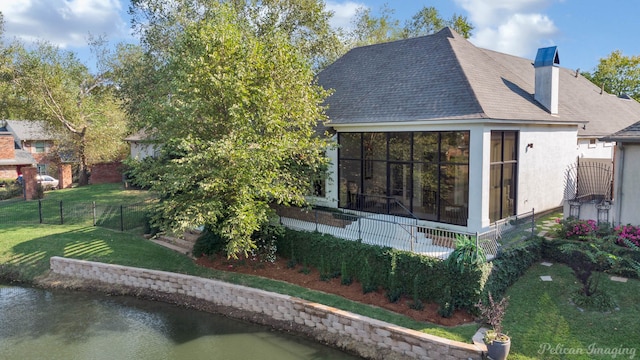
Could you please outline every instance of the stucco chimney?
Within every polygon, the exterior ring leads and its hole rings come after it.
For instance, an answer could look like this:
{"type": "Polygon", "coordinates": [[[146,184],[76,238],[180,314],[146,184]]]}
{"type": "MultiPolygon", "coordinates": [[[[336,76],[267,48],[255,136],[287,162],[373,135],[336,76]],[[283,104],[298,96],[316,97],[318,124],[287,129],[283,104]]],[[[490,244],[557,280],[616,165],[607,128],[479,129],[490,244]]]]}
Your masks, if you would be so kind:
{"type": "Polygon", "coordinates": [[[534,64],[535,72],[535,88],[534,99],[540,103],[544,107],[552,114],[558,114],[559,82],[559,59],[557,47],[552,47],[542,48],[538,49],[534,64]]]}
{"type": "Polygon", "coordinates": [[[12,134],[8,132],[0,132],[0,159],[15,159],[15,151],[14,138],[12,134]]]}

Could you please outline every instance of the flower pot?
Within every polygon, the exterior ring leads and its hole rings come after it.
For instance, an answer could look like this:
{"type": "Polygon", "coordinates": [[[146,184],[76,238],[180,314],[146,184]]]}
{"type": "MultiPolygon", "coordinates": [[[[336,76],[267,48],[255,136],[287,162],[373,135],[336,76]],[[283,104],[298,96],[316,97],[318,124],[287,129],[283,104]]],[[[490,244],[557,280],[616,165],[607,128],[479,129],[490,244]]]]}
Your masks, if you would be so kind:
{"type": "Polygon", "coordinates": [[[506,360],[509,353],[510,347],[510,338],[504,340],[494,340],[490,343],[486,344],[487,348],[487,355],[490,359],[495,360],[506,360]]]}

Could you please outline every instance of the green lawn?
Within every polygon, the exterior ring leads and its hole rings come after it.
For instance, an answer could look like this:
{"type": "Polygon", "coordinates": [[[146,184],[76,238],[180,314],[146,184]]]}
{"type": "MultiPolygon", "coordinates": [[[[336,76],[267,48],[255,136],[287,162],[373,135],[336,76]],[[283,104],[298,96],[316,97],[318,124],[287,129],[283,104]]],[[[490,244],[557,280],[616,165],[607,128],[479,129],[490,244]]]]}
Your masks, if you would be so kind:
{"type": "MultiPolygon", "coordinates": [[[[613,359],[612,352],[619,352],[615,359],[629,359],[631,349],[640,351],[640,281],[631,279],[626,283],[613,282],[604,278],[602,286],[610,292],[619,305],[619,310],[608,313],[581,311],[569,303],[570,293],[579,286],[569,268],[560,264],[554,264],[550,267],[535,265],[507,292],[510,302],[503,327],[512,338],[511,359],[613,359]],[[553,282],[540,281],[542,274],[552,276],[553,282]],[[583,352],[583,355],[555,354],[553,352],[583,352]],[[607,353],[596,356],[591,350],[607,353]]],[[[48,270],[50,256],[60,256],[202,276],[295,296],[446,338],[468,342],[479,326],[474,324],[451,328],[429,325],[380,309],[356,303],[337,296],[313,291],[282,282],[239,274],[221,272],[197,266],[187,257],[155,244],[132,233],[124,233],[91,226],[78,225],[0,224],[0,273],[10,273],[26,281],[30,281],[48,270]]],[[[122,191],[119,186],[102,185],[75,189],[48,192],[46,197],[68,202],[72,199],[110,204],[138,202],[146,199],[147,193],[139,191],[122,191]]],[[[15,203],[0,203],[0,211],[11,211],[15,203]]]]}
{"type": "Polygon", "coordinates": [[[569,299],[572,292],[581,287],[569,267],[555,263],[549,267],[537,264],[530,268],[521,279],[508,290],[507,295],[511,298],[503,326],[512,338],[512,346],[509,359],[612,359],[612,352],[619,351],[618,359],[631,359],[629,351],[640,351],[640,281],[631,278],[625,283],[615,282],[604,276],[601,281],[601,287],[609,292],[615,299],[620,309],[607,313],[592,311],[582,311],[570,303],[569,299]],[[552,353],[550,349],[562,349],[566,352],[573,351],[578,352],[583,351],[582,355],[552,353]],[[552,282],[543,282],[539,276],[551,276],[552,282]],[[589,352],[592,348],[596,351],[609,352],[598,355],[589,352]]]}
{"type": "MultiPolygon", "coordinates": [[[[221,272],[197,266],[190,258],[153,243],[133,233],[113,231],[99,227],[79,225],[0,224],[0,275],[9,273],[25,281],[31,281],[36,277],[46,273],[49,268],[49,257],[58,256],[181,273],[210,278],[215,278],[230,282],[285,294],[324,304],[431,334],[455,340],[468,342],[477,329],[475,324],[450,328],[437,326],[414,321],[409,318],[379,308],[361,304],[333,295],[315,291],[278,281],[240,274],[221,272]]],[[[99,201],[103,204],[117,204],[123,201],[140,201],[145,199],[145,192],[122,192],[117,185],[103,185],[50,192],[46,196],[54,198],[58,201],[69,202],[69,198],[93,201],[99,201]],[[76,191],[82,192],[82,196],[76,195],[76,191]]],[[[11,211],[12,206],[24,206],[24,203],[0,203],[0,211],[11,211]]]]}

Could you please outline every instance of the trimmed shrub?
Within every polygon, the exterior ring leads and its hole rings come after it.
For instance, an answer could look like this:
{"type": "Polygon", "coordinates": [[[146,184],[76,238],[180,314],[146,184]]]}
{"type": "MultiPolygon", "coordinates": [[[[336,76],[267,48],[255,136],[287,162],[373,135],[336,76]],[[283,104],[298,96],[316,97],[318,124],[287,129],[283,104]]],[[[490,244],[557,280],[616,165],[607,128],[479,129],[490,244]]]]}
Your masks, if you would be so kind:
{"type": "Polygon", "coordinates": [[[207,227],[206,227],[200,236],[196,241],[193,248],[193,253],[196,257],[204,255],[205,256],[210,256],[223,251],[225,247],[225,242],[224,238],[214,231],[207,227]]]}
{"type": "MultiPolygon", "coordinates": [[[[533,264],[541,259],[542,249],[542,238],[534,237],[529,241],[519,246],[513,247],[502,253],[500,257],[492,261],[489,266],[483,269],[483,278],[487,279],[483,287],[482,298],[487,302],[489,292],[498,298],[505,293],[507,288],[516,282],[533,264]]],[[[559,253],[561,251],[555,250],[559,253]]]]}

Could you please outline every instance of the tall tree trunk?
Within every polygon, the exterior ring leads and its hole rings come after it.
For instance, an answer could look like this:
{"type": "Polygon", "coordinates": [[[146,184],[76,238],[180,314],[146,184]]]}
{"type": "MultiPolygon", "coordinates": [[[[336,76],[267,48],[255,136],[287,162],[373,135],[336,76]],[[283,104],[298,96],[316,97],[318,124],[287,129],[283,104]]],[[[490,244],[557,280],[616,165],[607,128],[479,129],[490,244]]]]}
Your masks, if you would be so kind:
{"type": "Polygon", "coordinates": [[[86,126],[79,134],[80,138],[78,151],[79,151],[80,160],[79,167],[79,174],[78,185],[80,186],[89,185],[89,175],[87,162],[86,151],[86,126]]]}

